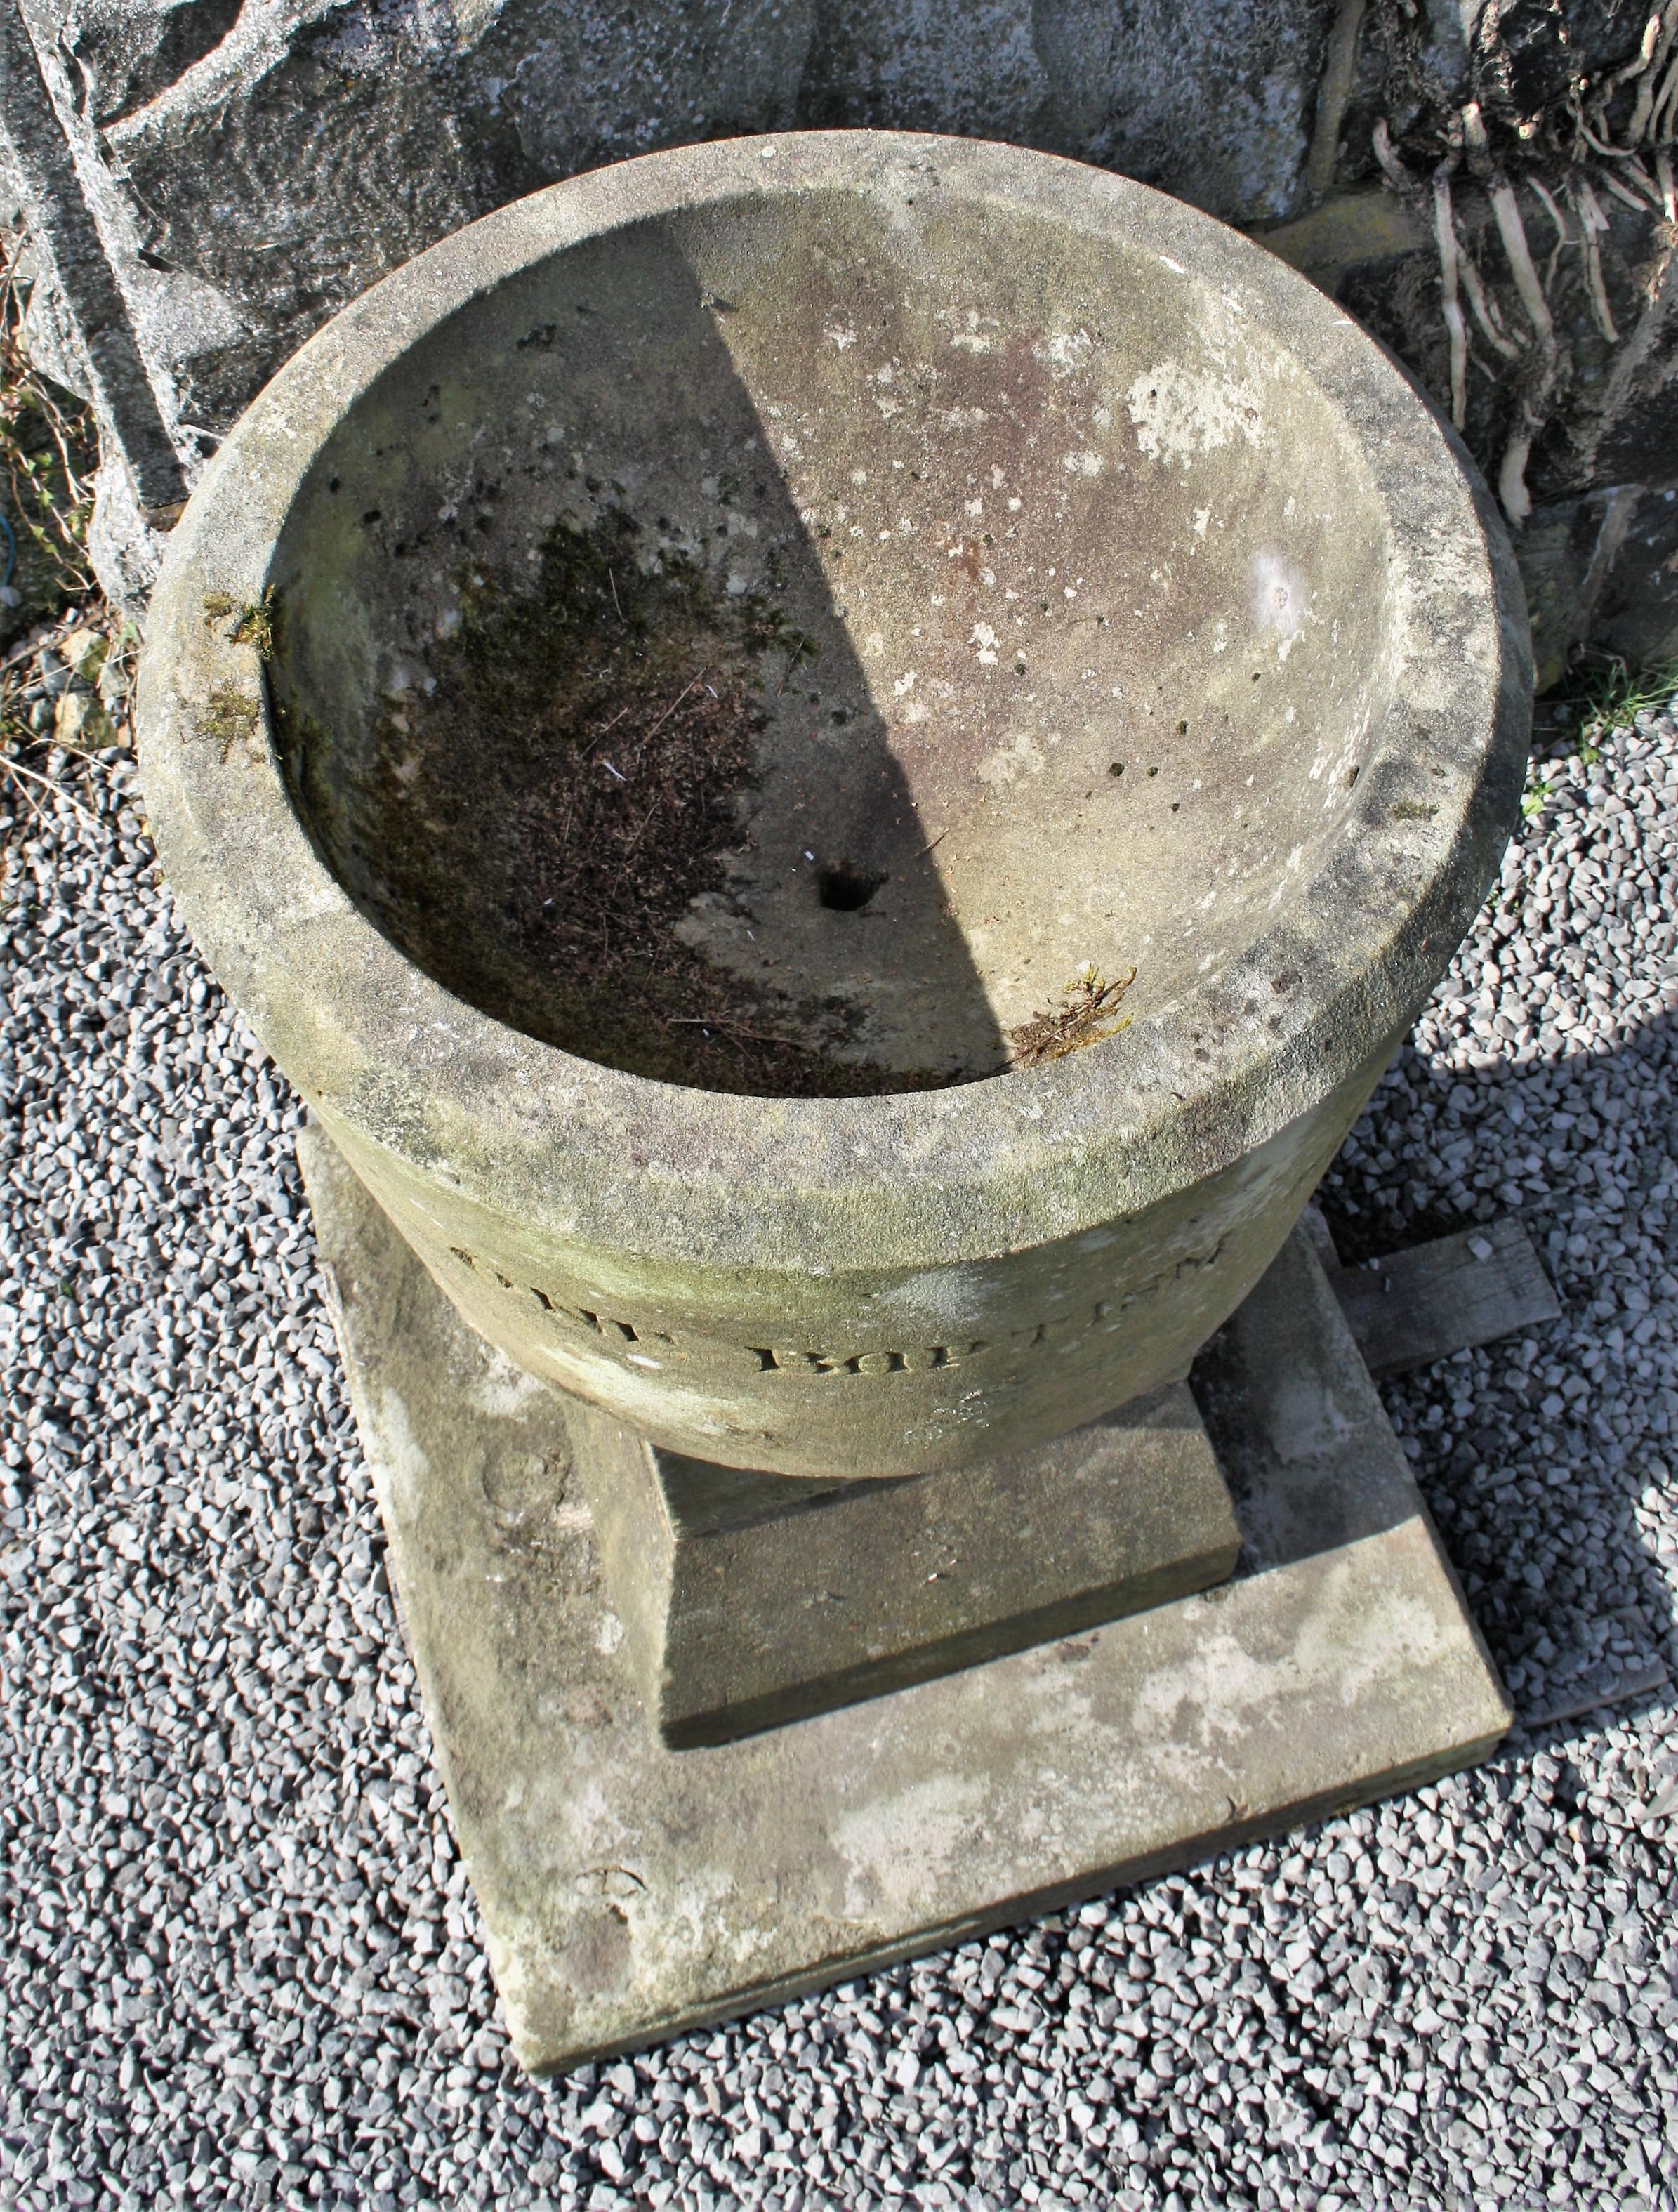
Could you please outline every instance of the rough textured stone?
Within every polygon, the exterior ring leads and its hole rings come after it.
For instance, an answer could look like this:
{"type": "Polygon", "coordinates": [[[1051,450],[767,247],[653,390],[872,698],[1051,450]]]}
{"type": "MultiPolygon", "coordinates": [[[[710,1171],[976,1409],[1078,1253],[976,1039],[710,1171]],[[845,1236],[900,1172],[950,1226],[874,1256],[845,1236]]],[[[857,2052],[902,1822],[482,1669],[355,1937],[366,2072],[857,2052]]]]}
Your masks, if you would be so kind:
{"type": "Polygon", "coordinates": [[[223,432],[264,380],[329,313],[457,226],[520,194],[585,170],[672,144],[806,125],[929,129],[1042,145],[1126,170],[1236,222],[1284,216],[1297,203],[1328,0],[1246,0],[1202,16],[1151,0],[1124,21],[1091,0],[921,0],[914,8],[799,0],[745,12],[722,0],[682,7],[501,0],[444,11],[283,0],[243,9],[73,3],[52,9],[52,45],[73,62],[107,159],[138,213],[147,253],[214,290],[243,329],[231,345],[206,305],[198,344],[183,362],[182,407],[190,420],[223,432]]]}
{"type": "Polygon", "coordinates": [[[1027,1454],[897,1481],[830,1484],[725,1469],[664,1452],[576,1400],[556,1400],[646,1711],[672,1747],[717,1742],[1086,1629],[1219,1583],[1233,1570],[1241,1541],[1224,1482],[1189,1390],[1180,1382],[1027,1454]]]}
{"type": "MultiPolygon", "coordinates": [[[[218,975],[465,1314],[519,1361],[676,1450],[786,1474],[886,1476],[1031,1446],[1175,1373],[1262,1272],[1479,903],[1513,818],[1529,727],[1529,672],[1517,585],[1497,520],[1433,415],[1354,325],[1275,259],[1176,202],[1049,157],[947,141],[824,133],[670,154],[557,186],[444,244],[350,311],[294,360],[218,456],[173,537],[140,677],[139,747],[153,820],[175,891],[218,975]],[[442,834],[423,836],[408,904],[390,890],[428,696],[466,590],[525,574],[552,533],[633,528],[634,592],[677,562],[720,604],[761,595],[798,646],[764,652],[757,749],[727,870],[682,923],[714,976],[772,994],[749,1031],[794,1029],[805,1001],[850,1007],[857,1051],[907,1087],[871,1098],[727,1096],[624,1073],[566,1026],[593,948],[541,950],[542,876],[481,877],[442,834]],[[1134,977],[1122,1020],[1037,1066],[982,1057],[1080,973],[1134,977]],[[892,876],[874,927],[827,910],[818,884],[859,835],[892,876]],[[526,925],[537,949],[520,969],[496,964],[526,925]]],[[[491,735],[465,783],[491,820],[549,819],[551,765],[491,735]]]]}
{"type": "MultiPolygon", "coordinates": [[[[1542,259],[1556,345],[1544,401],[1531,423],[1523,422],[1522,378],[1539,374],[1525,356],[1496,353],[1479,331],[1463,392],[1462,428],[1468,445],[1495,482],[1517,428],[1533,433],[1523,481],[1533,507],[1513,538],[1531,618],[1538,689],[1553,687],[1587,643],[1649,665],[1678,653],[1678,503],[1669,488],[1678,470],[1673,412],[1671,227],[1658,205],[1602,196],[1604,229],[1595,240],[1602,289],[1597,306],[1577,213],[1562,213],[1568,240],[1560,246],[1546,204],[1529,186],[1517,196],[1532,252],[1542,259]],[[1601,313],[1612,315],[1614,337],[1602,328],[1601,313]]],[[[1381,337],[1447,407],[1452,389],[1447,326],[1441,315],[1438,210],[1419,174],[1404,193],[1371,185],[1340,194],[1297,219],[1261,231],[1262,242],[1320,285],[1381,337]]],[[[1456,246],[1504,332],[1522,329],[1524,308],[1486,190],[1473,175],[1457,179],[1450,204],[1456,246]]],[[[1549,177],[1569,209],[1564,184],[1549,177]]]]}
{"type": "MultiPolygon", "coordinates": [[[[910,127],[1037,145],[1128,173],[1268,236],[1371,325],[1445,406],[1454,395],[1437,183],[1455,210],[1456,307],[1465,317],[1462,428],[1494,483],[1516,445],[1515,504],[1581,516],[1626,484],[1658,495],[1674,479],[1670,27],[1608,0],[1522,0],[1474,9],[1395,0],[1249,0],[1207,9],[1144,0],[1117,12],[1085,0],[919,0],[912,6],[773,0],[768,7],[432,0],[402,7],[353,0],[27,0],[22,11],[104,252],[106,301],[90,315],[48,276],[33,319],[42,355],[94,399],[109,442],[92,550],[108,591],[137,599],[154,580],[162,538],[144,520],[121,461],[154,465],[160,415],[189,478],[273,370],[339,306],[459,224],[562,177],[664,146],[807,125],[910,127]],[[1535,330],[1492,198],[1508,182],[1551,325],[1535,330]],[[90,369],[88,335],[147,373],[110,391],[90,369]],[[1468,303],[1470,282],[1488,305],[1490,327],[1468,303]],[[1483,149],[1468,142],[1468,115],[1491,133],[1483,149]]],[[[1588,639],[1632,653],[1669,653],[1676,634],[1670,572],[1628,562],[1612,591],[1545,595],[1554,528],[1538,529],[1527,573],[1547,682],[1588,639]]],[[[80,265],[75,211],[29,211],[45,258],[80,265]]],[[[9,126],[28,136],[29,85],[13,69],[0,93],[9,126]]],[[[30,203],[0,143],[0,190],[15,210],[30,203]]]]}
{"type": "Polygon", "coordinates": [[[1487,1753],[1511,1715],[1332,1293],[1301,1234],[1208,1357],[1207,1419],[1239,1497],[1249,1553],[1235,1582],[1108,1626],[716,1749],[669,1752],[640,1708],[581,1508],[569,1494],[549,1395],[466,1329],[341,1160],[310,1136],[301,1147],[323,1253],[335,1276],[345,1369],[389,1537],[391,1566],[516,2055],[539,2072],[775,2000],[1438,1775],[1487,1753]]]}

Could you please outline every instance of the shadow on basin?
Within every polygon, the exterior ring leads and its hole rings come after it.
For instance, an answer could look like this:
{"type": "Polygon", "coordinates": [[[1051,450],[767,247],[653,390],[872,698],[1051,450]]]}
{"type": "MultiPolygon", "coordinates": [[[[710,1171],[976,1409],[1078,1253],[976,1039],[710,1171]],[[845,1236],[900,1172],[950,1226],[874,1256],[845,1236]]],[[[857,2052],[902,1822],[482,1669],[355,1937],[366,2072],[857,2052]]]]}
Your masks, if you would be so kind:
{"type": "Polygon", "coordinates": [[[271,678],[289,788],[319,854],[369,920],[410,959],[459,997],[545,1042],[635,1074],[703,1088],[769,1095],[865,1095],[964,1082],[1000,1072],[1009,1055],[835,593],[840,568],[820,558],[724,336],[732,303],[703,291],[668,229],[645,223],[561,254],[506,283],[417,342],[349,410],[301,489],[273,571],[281,618],[271,678]]]}

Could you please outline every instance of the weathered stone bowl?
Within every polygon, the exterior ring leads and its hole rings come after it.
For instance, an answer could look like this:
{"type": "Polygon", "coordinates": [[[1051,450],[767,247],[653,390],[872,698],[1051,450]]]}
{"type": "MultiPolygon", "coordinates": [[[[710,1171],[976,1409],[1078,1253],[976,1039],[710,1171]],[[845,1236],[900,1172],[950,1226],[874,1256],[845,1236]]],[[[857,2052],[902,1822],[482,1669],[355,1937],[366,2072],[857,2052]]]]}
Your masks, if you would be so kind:
{"type": "Polygon", "coordinates": [[[178,528],[154,605],[141,690],[141,761],[159,848],[192,932],[234,1000],[464,1314],[516,1362],[696,1456],[804,1475],[892,1476],[1034,1443],[1176,1374],[1264,1269],[1479,905],[1517,810],[1531,684],[1520,588],[1486,495],[1439,418],[1347,315],[1253,243],[1142,186],[1033,152],[931,138],[838,132],[694,147],[584,176],[498,212],[422,256],[333,320],[277,377],[219,452],[178,528]]]}

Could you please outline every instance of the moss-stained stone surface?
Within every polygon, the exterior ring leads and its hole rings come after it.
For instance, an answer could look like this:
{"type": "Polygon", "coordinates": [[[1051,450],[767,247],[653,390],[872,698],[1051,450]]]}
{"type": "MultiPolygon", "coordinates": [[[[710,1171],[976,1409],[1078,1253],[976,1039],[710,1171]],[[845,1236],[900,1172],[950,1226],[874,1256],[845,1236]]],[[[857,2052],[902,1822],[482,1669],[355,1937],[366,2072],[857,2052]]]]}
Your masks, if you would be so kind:
{"type": "MultiPolygon", "coordinates": [[[[980,1044],[978,1066],[886,1067],[849,1051],[858,1018],[844,997],[739,974],[683,937],[696,906],[718,902],[749,838],[765,711],[765,659],[778,696],[817,648],[760,592],[731,592],[700,561],[666,543],[644,560],[638,525],[613,505],[586,528],[568,515],[541,535],[529,578],[499,575],[489,558],[463,559],[421,683],[402,672],[363,758],[343,762],[330,724],[307,713],[282,679],[276,685],[283,755],[295,800],[340,878],[356,884],[393,939],[442,984],[530,1036],[640,1076],[760,1096],[865,1096],[998,1072],[1006,1057],[980,1044]]],[[[886,880],[836,852],[815,885],[824,912],[859,911],[886,880]]]]}
{"type": "Polygon", "coordinates": [[[527,2069],[549,2071],[796,1993],[1425,1780],[1486,1754],[1509,1726],[1510,1711],[1321,1267],[1298,1234],[1195,1376],[1247,1543],[1237,1578],[1214,1591],[713,1750],[668,1751],[642,1708],[568,1461],[562,1407],[465,1328],[330,1146],[307,1132],[301,1152],[323,1255],[332,1273],[350,1389],[386,1522],[393,1580],[515,2051],[527,2069]]]}

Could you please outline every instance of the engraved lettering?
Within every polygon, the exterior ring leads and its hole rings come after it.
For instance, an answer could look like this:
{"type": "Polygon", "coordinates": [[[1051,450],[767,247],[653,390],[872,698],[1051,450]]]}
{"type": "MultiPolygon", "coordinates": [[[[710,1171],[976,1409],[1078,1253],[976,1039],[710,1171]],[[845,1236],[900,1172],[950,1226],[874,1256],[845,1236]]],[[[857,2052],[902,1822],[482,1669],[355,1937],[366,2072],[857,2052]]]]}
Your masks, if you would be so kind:
{"type": "Polygon", "coordinates": [[[906,1371],[906,1361],[903,1353],[887,1351],[872,1352],[856,1356],[844,1363],[850,1372],[867,1376],[882,1376],[892,1373],[906,1371]]]}
{"type": "MultiPolygon", "coordinates": [[[[1228,1242],[1223,1237],[1184,1255],[1150,1279],[1091,1303],[1078,1319],[1061,1314],[1022,1326],[1003,1338],[844,1353],[791,1346],[738,1346],[702,1334],[686,1342],[671,1334],[583,1308],[572,1308],[538,1285],[518,1285],[498,1267],[461,1246],[448,1246],[448,1255],[475,1273],[488,1273],[500,1287],[527,1298],[558,1328],[589,1332],[616,1347],[656,1344],[678,1362],[755,1362],[755,1371],[872,1378],[941,1371],[999,1352],[1013,1358],[1052,1345],[1068,1350],[1097,1329],[1110,1334],[1122,1328],[1131,1308],[1174,1282],[1217,1265],[1228,1242]]],[[[641,1364],[660,1365],[644,1355],[627,1355],[641,1364]]]]}
{"type": "Polygon", "coordinates": [[[948,1363],[946,1349],[941,1346],[911,1346],[900,1352],[890,1354],[889,1358],[899,1364],[889,1371],[905,1371],[916,1374],[929,1372],[948,1363]]]}

